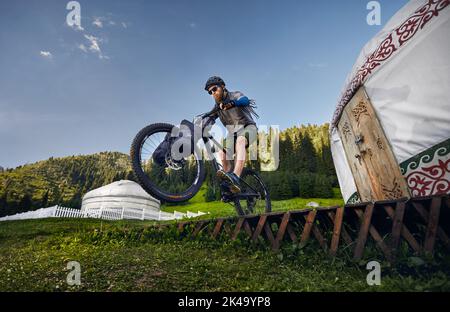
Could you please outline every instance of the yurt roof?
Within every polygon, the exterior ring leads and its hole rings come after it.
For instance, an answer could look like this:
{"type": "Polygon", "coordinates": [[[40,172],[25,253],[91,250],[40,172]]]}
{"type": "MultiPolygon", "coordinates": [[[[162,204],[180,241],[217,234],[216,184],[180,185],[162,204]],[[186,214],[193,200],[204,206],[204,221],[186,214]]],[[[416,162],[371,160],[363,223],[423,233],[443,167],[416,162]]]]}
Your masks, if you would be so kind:
{"type": "Polygon", "coordinates": [[[346,79],[331,122],[331,131],[336,127],[344,108],[361,85],[365,84],[377,70],[383,70],[383,66],[397,57],[401,57],[404,46],[412,42],[427,32],[421,31],[427,27],[431,20],[440,15],[447,15],[440,20],[448,20],[449,10],[444,10],[449,4],[449,0],[412,0],[399,10],[373,38],[364,46],[346,79]]]}
{"type": "Polygon", "coordinates": [[[130,197],[141,198],[160,202],[151,196],[146,192],[143,189],[138,183],[132,181],[126,180],[120,180],[93,190],[87,193],[83,197],[83,201],[90,198],[101,197],[107,197],[111,196],[118,197],[130,197]]]}

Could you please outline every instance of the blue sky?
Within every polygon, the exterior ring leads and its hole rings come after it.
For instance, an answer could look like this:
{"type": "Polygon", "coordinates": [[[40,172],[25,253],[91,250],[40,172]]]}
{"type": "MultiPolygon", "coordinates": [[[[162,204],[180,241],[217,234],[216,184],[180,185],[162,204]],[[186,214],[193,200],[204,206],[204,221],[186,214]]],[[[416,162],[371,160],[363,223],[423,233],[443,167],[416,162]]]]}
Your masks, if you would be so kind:
{"type": "Polygon", "coordinates": [[[213,100],[203,89],[204,82],[210,75],[222,75],[230,90],[239,90],[257,101],[259,115],[258,124],[277,125],[282,129],[301,124],[329,122],[345,79],[363,45],[381,29],[391,16],[408,1],[402,0],[381,0],[381,26],[369,26],[366,22],[368,1],[354,0],[332,1],[266,0],[214,1],[193,0],[175,1],[114,1],[81,0],[81,29],[67,26],[66,19],[68,1],[1,0],[0,8],[0,166],[12,167],[48,158],[108,151],[128,152],[131,141],[138,130],[150,123],[161,122],[179,123],[184,118],[189,119],[212,108],[213,100]]]}

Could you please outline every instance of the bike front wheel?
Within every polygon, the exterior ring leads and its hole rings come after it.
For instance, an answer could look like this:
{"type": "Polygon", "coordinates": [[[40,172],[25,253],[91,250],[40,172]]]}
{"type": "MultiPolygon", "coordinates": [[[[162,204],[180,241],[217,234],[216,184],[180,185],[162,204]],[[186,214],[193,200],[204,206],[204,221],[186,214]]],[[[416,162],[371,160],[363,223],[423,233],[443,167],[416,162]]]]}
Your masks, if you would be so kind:
{"type": "Polygon", "coordinates": [[[161,147],[170,135],[174,125],[163,123],[156,123],[148,126],[144,128],[136,135],[131,146],[130,155],[133,171],[140,185],[151,195],[160,200],[173,203],[185,201],[193,197],[198,191],[205,178],[205,173],[204,164],[199,150],[195,145],[194,153],[180,160],[175,160],[171,158],[171,152],[169,147],[161,156],[161,147]],[[155,151],[160,154],[161,161],[155,161],[155,151]]]}

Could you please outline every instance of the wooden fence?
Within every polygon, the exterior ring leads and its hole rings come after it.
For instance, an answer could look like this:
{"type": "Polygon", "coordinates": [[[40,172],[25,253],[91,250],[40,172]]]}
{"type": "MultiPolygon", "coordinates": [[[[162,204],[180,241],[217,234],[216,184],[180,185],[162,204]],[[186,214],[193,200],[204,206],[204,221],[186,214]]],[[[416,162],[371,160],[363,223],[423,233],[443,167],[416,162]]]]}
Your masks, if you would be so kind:
{"type": "MultiPolygon", "coordinates": [[[[410,252],[418,254],[426,253],[432,254],[437,243],[442,244],[446,251],[450,250],[449,230],[450,218],[450,202],[448,194],[437,196],[363,203],[338,207],[321,207],[310,209],[275,212],[259,215],[181,222],[177,224],[181,235],[188,235],[194,238],[201,233],[205,233],[215,239],[220,235],[225,235],[234,241],[242,231],[252,242],[263,241],[270,244],[273,250],[278,250],[283,242],[288,241],[306,244],[311,239],[317,240],[319,246],[328,252],[331,256],[335,256],[339,246],[344,244],[351,249],[355,260],[361,259],[368,241],[371,240],[389,261],[394,261],[402,242],[406,243],[410,252]]],[[[170,225],[164,223],[163,227],[170,225]]]]}

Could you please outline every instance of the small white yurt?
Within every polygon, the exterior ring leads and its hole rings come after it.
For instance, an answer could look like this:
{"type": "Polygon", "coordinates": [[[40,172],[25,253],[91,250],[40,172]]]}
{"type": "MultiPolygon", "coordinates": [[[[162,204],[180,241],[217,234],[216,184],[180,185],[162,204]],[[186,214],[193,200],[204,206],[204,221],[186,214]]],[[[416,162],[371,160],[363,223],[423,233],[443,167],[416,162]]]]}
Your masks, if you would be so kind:
{"type": "Polygon", "coordinates": [[[448,0],[421,0],[411,1],[393,16],[382,30],[365,45],[347,78],[330,127],[332,153],[340,185],[345,202],[370,201],[450,193],[450,6],[448,0]]]}
{"type": "Polygon", "coordinates": [[[83,195],[81,211],[91,216],[97,216],[101,214],[105,211],[111,213],[115,212],[123,214],[120,218],[143,219],[152,219],[152,216],[158,216],[160,211],[160,201],[154,198],[144,191],[140,185],[135,182],[127,180],[122,180],[101,187],[93,190],[83,195]]]}

